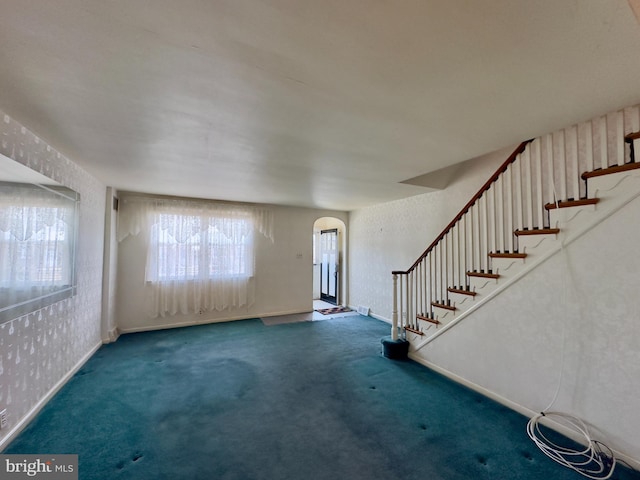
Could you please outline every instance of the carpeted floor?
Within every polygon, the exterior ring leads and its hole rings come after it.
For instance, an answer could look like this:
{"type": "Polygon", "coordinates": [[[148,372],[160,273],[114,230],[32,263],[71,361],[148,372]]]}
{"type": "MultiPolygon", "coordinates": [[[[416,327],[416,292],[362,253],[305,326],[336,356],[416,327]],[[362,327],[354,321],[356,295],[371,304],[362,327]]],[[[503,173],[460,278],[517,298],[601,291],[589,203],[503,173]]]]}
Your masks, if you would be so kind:
{"type": "MultiPolygon", "coordinates": [[[[389,334],[389,325],[367,317],[350,317],[329,322],[303,322],[267,327],[259,319],[127,335],[99,350],[4,453],[79,453],[79,479],[188,480],[207,479],[326,480],[333,479],[431,479],[536,479],[577,480],[583,477],[550,461],[525,436],[525,418],[412,362],[390,360],[381,356],[380,339],[389,334]]],[[[640,474],[621,469],[614,474],[614,479],[640,479],[640,474]]]]}

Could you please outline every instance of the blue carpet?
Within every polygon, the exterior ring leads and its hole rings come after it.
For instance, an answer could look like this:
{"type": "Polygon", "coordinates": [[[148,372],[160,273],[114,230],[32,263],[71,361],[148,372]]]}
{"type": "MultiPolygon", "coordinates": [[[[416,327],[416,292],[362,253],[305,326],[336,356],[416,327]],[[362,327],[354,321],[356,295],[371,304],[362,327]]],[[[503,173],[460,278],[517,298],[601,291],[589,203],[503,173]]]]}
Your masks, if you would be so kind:
{"type": "MultiPolygon", "coordinates": [[[[264,479],[275,480],[368,479],[541,479],[576,480],[584,477],[558,465],[539,452],[526,435],[524,417],[413,362],[388,360],[381,355],[380,339],[388,334],[388,325],[366,316],[339,318],[326,322],[306,322],[268,327],[253,320],[126,335],[99,350],[3,453],[78,453],[80,479],[190,479],[264,479]]],[[[612,478],[621,480],[640,479],[639,473],[619,468],[612,478]]]]}

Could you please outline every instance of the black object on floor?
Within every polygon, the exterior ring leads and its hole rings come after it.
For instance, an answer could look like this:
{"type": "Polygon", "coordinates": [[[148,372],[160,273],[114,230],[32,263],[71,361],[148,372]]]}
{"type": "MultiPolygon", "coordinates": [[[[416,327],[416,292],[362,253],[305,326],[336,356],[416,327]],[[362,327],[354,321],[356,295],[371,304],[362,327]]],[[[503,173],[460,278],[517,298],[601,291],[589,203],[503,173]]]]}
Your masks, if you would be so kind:
{"type": "Polygon", "coordinates": [[[381,340],[383,347],[383,355],[390,359],[406,359],[408,352],[409,344],[406,340],[400,339],[394,340],[390,337],[386,337],[381,340]]]}

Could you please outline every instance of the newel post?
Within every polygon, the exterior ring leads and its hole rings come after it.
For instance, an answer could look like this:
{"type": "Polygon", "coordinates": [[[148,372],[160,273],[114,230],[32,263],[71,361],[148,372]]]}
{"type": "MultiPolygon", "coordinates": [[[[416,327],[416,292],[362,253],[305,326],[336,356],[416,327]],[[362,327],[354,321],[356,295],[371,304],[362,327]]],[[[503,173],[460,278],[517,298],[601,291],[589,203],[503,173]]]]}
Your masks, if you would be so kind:
{"type": "Polygon", "coordinates": [[[391,337],[386,337],[381,340],[383,347],[383,353],[385,357],[392,359],[407,359],[409,344],[405,339],[398,339],[398,297],[397,279],[398,273],[394,271],[392,272],[393,278],[393,304],[391,337]]]}
{"type": "Polygon", "coordinates": [[[393,273],[393,299],[392,322],[392,327],[391,336],[393,341],[398,340],[398,323],[397,300],[397,274],[393,273]]]}

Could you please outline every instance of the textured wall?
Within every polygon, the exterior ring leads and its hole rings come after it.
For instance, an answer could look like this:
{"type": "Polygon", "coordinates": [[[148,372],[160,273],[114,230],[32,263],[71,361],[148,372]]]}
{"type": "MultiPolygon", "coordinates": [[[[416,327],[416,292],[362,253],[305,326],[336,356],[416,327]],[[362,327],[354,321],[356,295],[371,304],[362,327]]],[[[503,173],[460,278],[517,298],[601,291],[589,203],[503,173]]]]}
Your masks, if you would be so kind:
{"type": "Polygon", "coordinates": [[[256,235],[255,302],[251,307],[184,315],[150,318],[146,302],[147,294],[144,283],[146,251],[142,236],[128,236],[118,246],[117,318],[119,330],[123,332],[227,320],[312,311],[313,289],[312,239],[315,220],[322,217],[336,217],[348,223],[348,213],[342,212],[292,207],[274,206],[274,243],[261,235],[256,235]]]}
{"type": "Polygon", "coordinates": [[[407,269],[486,181],[515,148],[513,147],[466,162],[461,169],[464,173],[445,189],[351,212],[350,218],[349,255],[349,304],[370,306],[372,314],[391,320],[392,302],[392,271],[407,269]]]}
{"type": "Polygon", "coordinates": [[[10,117],[0,111],[0,152],[13,159],[80,193],[81,197],[77,258],[77,295],[35,312],[15,319],[0,325],[0,406],[8,408],[10,428],[0,432],[5,435],[84,357],[100,343],[103,245],[105,198],[105,186],[10,117]]]}
{"type": "Polygon", "coordinates": [[[117,191],[112,187],[107,187],[106,198],[105,220],[103,284],[102,309],[102,339],[104,343],[115,341],[118,335],[116,313],[117,269],[117,262],[118,244],[116,236],[117,226],[117,212],[114,208],[113,202],[117,195],[117,191]]]}
{"type": "Polygon", "coordinates": [[[560,384],[559,396],[552,409],[574,414],[593,425],[595,437],[630,457],[640,460],[640,413],[637,407],[640,396],[640,322],[640,297],[637,292],[637,282],[640,265],[637,243],[640,232],[640,197],[569,245],[431,344],[419,351],[420,357],[533,411],[540,411],[552,401],[556,388],[560,384]]]}
{"type": "MultiPolygon", "coordinates": [[[[640,266],[638,251],[640,199],[636,199],[558,253],[440,337],[418,352],[418,356],[435,366],[506,400],[537,413],[548,405],[560,384],[559,395],[552,409],[576,415],[590,423],[595,437],[640,463],[640,414],[637,409],[640,387],[637,380],[640,376],[640,297],[637,293],[637,277],[640,266]]],[[[353,303],[370,305],[374,314],[390,319],[392,306],[392,270],[407,269],[499,165],[499,160],[491,157],[470,164],[463,177],[445,190],[351,212],[351,298],[353,303]]],[[[636,129],[639,123],[636,109],[625,109],[625,116],[632,116],[630,123],[636,129]]],[[[609,142],[609,157],[616,157],[615,142],[609,142]]],[[[613,120],[608,127],[615,129],[616,124],[613,120]]],[[[524,421],[522,435],[526,435],[524,421]]]]}

